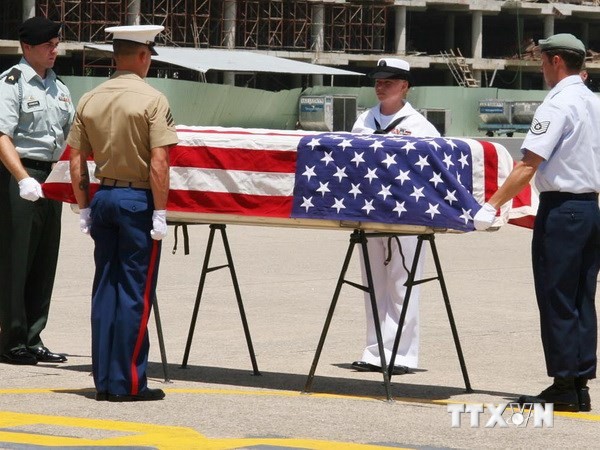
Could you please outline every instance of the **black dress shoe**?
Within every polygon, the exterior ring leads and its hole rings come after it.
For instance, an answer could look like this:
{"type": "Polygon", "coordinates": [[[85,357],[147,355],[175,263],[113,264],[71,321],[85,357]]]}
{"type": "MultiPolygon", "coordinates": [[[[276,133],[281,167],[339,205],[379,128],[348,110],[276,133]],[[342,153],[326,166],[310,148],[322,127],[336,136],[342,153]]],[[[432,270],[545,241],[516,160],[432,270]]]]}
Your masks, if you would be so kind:
{"type": "Polygon", "coordinates": [[[583,412],[587,412],[591,411],[591,400],[589,392],[589,387],[585,386],[586,387],[577,388],[577,394],[579,405],[579,411],[583,412]]]}
{"type": "Polygon", "coordinates": [[[351,365],[354,369],[358,371],[369,372],[380,372],[381,368],[377,366],[371,364],[364,361],[354,361],[351,365]]]}
{"type": "Polygon", "coordinates": [[[574,388],[568,389],[561,389],[554,384],[553,384],[536,396],[526,395],[519,396],[518,402],[519,404],[528,403],[539,403],[543,404],[550,403],[554,403],[554,411],[559,411],[576,412],[580,411],[577,392],[574,388]]]}
{"type": "Polygon", "coordinates": [[[48,362],[53,363],[66,362],[67,358],[64,355],[51,352],[47,347],[43,346],[29,348],[29,352],[35,357],[38,362],[48,362]]]}
{"type": "MultiPolygon", "coordinates": [[[[369,372],[382,372],[381,367],[368,363],[364,361],[354,361],[351,365],[354,369],[358,371],[369,372]]],[[[391,375],[401,375],[409,373],[409,368],[405,366],[395,365],[391,375]]]]}
{"type": "Polygon", "coordinates": [[[577,394],[579,405],[579,411],[583,411],[586,412],[591,411],[591,399],[589,393],[589,388],[587,387],[588,379],[583,377],[576,377],[574,383],[577,394]]]}
{"type": "Polygon", "coordinates": [[[38,361],[27,349],[23,348],[18,348],[18,349],[10,351],[0,355],[0,361],[5,363],[17,365],[36,365],[38,361]]]}
{"type": "Polygon", "coordinates": [[[126,395],[108,394],[108,402],[123,402],[146,401],[150,401],[161,400],[165,397],[165,393],[160,389],[151,389],[147,388],[136,395],[126,395]]]}

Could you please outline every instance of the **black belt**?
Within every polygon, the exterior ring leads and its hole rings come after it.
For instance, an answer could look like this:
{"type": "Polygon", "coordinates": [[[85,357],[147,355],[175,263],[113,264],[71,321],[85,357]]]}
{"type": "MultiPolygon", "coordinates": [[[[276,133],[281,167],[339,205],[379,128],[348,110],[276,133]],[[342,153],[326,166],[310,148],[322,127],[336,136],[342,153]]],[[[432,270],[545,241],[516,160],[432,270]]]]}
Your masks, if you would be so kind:
{"type": "Polygon", "coordinates": [[[52,170],[53,161],[43,161],[35,160],[27,158],[21,158],[21,162],[24,167],[36,170],[42,170],[48,172],[52,170]]]}
{"type": "Polygon", "coordinates": [[[105,186],[116,187],[125,187],[143,189],[150,189],[151,187],[149,181],[128,181],[112,179],[111,178],[104,177],[100,179],[100,184],[105,186]]]}
{"type": "Polygon", "coordinates": [[[557,191],[548,191],[540,193],[540,200],[559,201],[574,200],[591,201],[593,200],[598,201],[598,193],[590,192],[592,193],[581,193],[577,194],[573,193],[557,191]]]}

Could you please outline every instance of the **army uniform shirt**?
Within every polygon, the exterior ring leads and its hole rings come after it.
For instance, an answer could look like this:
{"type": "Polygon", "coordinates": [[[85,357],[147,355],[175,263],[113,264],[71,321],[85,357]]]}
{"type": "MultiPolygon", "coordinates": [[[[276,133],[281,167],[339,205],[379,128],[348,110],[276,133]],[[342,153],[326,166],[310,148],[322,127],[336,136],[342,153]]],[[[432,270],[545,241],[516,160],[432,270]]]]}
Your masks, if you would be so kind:
{"type": "Polygon", "coordinates": [[[43,161],[57,161],[64,150],[65,142],[74,114],[74,108],[68,88],[59,80],[51,69],[47,70],[45,79],[41,78],[25,60],[21,58],[21,62],[0,75],[0,132],[12,138],[13,142],[20,157],[43,161]]]}

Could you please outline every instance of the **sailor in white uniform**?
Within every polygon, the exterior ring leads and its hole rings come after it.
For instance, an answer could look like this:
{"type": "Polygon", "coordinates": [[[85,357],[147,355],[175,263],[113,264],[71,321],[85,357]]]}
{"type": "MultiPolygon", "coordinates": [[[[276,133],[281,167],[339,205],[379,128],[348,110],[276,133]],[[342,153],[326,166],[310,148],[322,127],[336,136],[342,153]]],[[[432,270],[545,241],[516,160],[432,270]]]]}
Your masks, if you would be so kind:
{"type": "MultiPolygon", "coordinates": [[[[405,100],[411,84],[409,63],[401,59],[385,58],[379,60],[377,68],[368,75],[375,80],[375,91],[380,103],[359,116],[352,129],[353,133],[397,134],[419,137],[440,137],[439,131],[405,100]]],[[[405,283],[409,276],[403,264],[399,248],[394,241],[391,241],[391,259],[386,266],[385,261],[388,255],[388,239],[382,237],[368,238],[367,243],[384,349],[387,363],[390,362],[394,343],[406,291],[405,283]]],[[[406,373],[409,368],[416,368],[418,364],[419,332],[419,286],[413,286],[401,338],[395,360],[394,374],[406,373]]],[[[365,303],[367,328],[366,345],[360,360],[352,363],[354,369],[364,371],[381,371],[381,362],[369,294],[365,293],[365,303]]],[[[410,270],[416,250],[417,238],[413,236],[399,237],[406,266],[410,270]]],[[[424,253],[422,253],[417,268],[416,279],[420,278],[424,263],[424,253]]],[[[363,283],[367,283],[364,261],[361,259],[363,283]]]]}

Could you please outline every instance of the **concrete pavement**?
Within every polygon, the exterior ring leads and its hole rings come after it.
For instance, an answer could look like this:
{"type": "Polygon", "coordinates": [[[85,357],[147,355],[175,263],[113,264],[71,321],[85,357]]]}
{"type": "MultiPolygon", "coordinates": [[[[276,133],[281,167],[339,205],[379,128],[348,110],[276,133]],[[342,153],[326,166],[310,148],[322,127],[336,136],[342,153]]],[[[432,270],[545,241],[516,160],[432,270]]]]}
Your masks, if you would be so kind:
{"type": "MultiPolygon", "coordinates": [[[[599,413],[554,413],[554,427],[534,428],[532,419],[526,426],[484,427],[492,416],[487,410],[480,415],[480,427],[470,427],[470,415],[463,413],[461,426],[453,429],[447,404],[505,403],[521,393],[536,394],[549,384],[544,365],[529,257],[530,231],[508,225],[496,233],[438,234],[436,240],[474,393],[466,393],[438,284],[426,283],[421,290],[421,361],[418,370],[392,379],[393,402],[386,402],[381,374],[353,372],[350,363],[360,357],[364,342],[365,318],[362,292],[344,285],[309,395],[302,393],[348,244],[350,231],[227,226],[228,235],[261,376],[254,376],[228,271],[222,269],[208,275],[187,369],[180,368],[208,235],[208,225],[189,226],[191,254],[185,256],[180,234],[177,252],[172,254],[174,242],[172,231],[164,243],[158,292],[171,383],[164,383],[154,317],[151,321],[150,385],[167,391],[165,401],[121,404],[94,401],[91,373],[89,310],[93,267],[91,239],[79,232],[77,216],[65,207],[60,259],[49,324],[43,336],[50,350],[68,353],[69,362],[60,365],[42,364],[28,368],[0,364],[0,448],[37,448],[45,446],[160,448],[345,448],[521,448],[598,447],[599,413]]],[[[223,247],[217,234],[212,265],[225,263],[223,247]]],[[[600,408],[600,387],[595,379],[590,386],[593,407],[600,408]]],[[[358,251],[351,264],[348,277],[360,281],[358,251]]],[[[432,276],[434,267],[429,255],[425,272],[432,276]]]]}

